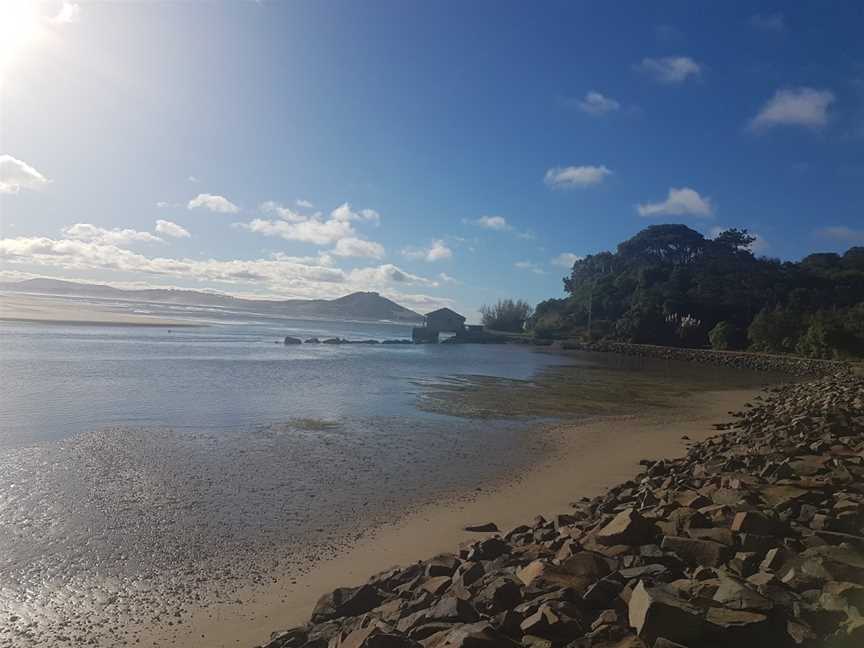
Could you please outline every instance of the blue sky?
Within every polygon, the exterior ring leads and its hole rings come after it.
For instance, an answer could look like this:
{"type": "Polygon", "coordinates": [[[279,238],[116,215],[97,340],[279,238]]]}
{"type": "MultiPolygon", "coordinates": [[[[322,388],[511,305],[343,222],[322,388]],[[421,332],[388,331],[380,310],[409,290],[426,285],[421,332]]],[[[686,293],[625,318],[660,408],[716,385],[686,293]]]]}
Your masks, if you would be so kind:
{"type": "Polygon", "coordinates": [[[377,290],[419,311],[446,304],[473,315],[480,304],[511,296],[535,301],[562,294],[561,278],[574,257],[609,249],[651,223],[683,222],[707,234],[721,227],[745,227],[759,235],[756,253],[787,259],[864,243],[864,8],[861,2],[730,3],[726,2],[324,2],[30,3],[13,0],[0,20],[0,163],[0,271],[5,277],[52,276],[133,286],[175,286],[272,297],[334,297],[356,290],[377,290]]]}

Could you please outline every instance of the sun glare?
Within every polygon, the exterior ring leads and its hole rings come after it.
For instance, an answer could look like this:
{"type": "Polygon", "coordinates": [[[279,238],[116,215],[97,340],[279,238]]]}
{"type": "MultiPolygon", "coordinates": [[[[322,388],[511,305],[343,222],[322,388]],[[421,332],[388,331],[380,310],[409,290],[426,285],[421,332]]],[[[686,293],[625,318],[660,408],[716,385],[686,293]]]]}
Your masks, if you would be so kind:
{"type": "Polygon", "coordinates": [[[37,27],[37,14],[36,5],[33,0],[3,0],[0,4],[0,67],[4,67],[10,63],[34,37],[37,27]]]}

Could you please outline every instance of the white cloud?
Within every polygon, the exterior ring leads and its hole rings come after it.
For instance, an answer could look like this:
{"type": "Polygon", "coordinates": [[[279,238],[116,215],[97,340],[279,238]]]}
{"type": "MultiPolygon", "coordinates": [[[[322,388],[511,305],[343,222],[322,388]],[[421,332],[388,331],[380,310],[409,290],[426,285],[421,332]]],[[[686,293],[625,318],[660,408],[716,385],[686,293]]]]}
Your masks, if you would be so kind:
{"type": "Polygon", "coordinates": [[[277,236],[287,240],[299,241],[319,245],[331,245],[344,238],[356,238],[356,232],[349,222],[334,220],[321,220],[320,216],[316,215],[307,220],[299,222],[288,222],[284,220],[275,220],[254,219],[248,223],[236,223],[237,226],[266,236],[277,236]]]}
{"type": "Polygon", "coordinates": [[[124,245],[137,242],[163,242],[162,239],[148,232],[120,228],[108,229],[85,223],[78,223],[62,229],[63,234],[70,239],[98,243],[104,245],[124,245]]]}
{"type": "Polygon", "coordinates": [[[438,276],[441,281],[445,283],[457,285],[461,283],[458,280],[451,276],[441,271],[438,276]]]}
{"type": "Polygon", "coordinates": [[[165,201],[159,201],[156,203],[156,207],[159,208],[164,208],[169,206],[169,204],[165,201]]]}
{"type": "Polygon", "coordinates": [[[191,236],[190,232],[183,227],[173,222],[160,219],[156,221],[155,232],[174,238],[188,238],[191,236]]]}
{"type": "Polygon", "coordinates": [[[302,208],[310,208],[308,209],[314,208],[314,206],[310,201],[302,199],[297,199],[296,201],[296,205],[302,208]]]}
{"type": "Polygon", "coordinates": [[[864,245],[864,229],[855,229],[845,226],[828,226],[817,230],[817,234],[825,238],[851,245],[864,245]]]}
{"type": "Polygon", "coordinates": [[[639,65],[634,66],[637,70],[649,76],[658,82],[666,84],[679,84],[690,78],[700,78],[704,67],[690,57],[664,57],[662,58],[644,58],[639,65]]]}
{"type": "Polygon", "coordinates": [[[669,215],[675,216],[690,215],[697,217],[710,217],[714,211],[710,198],[701,196],[698,192],[690,188],[685,187],[680,189],[670,188],[666,200],[661,202],[642,204],[637,205],[637,210],[640,216],[669,215]]]}
{"type": "Polygon", "coordinates": [[[404,271],[392,264],[385,264],[375,267],[352,269],[347,275],[350,280],[365,283],[370,283],[374,285],[388,282],[432,286],[437,286],[437,283],[432,280],[416,275],[404,271]]]}
{"type": "Polygon", "coordinates": [[[757,13],[750,18],[749,22],[751,27],[764,31],[769,31],[780,32],[785,31],[786,25],[784,16],[780,13],[761,14],[757,13]]]}
{"type": "Polygon", "coordinates": [[[63,2],[58,12],[51,20],[52,22],[60,24],[68,24],[78,22],[80,18],[81,9],[79,4],[63,2]]]}
{"type": "Polygon", "coordinates": [[[536,274],[540,275],[545,274],[545,271],[535,263],[527,261],[519,261],[514,263],[514,267],[518,269],[529,271],[536,274]]]}
{"type": "Polygon", "coordinates": [[[189,175],[191,176],[188,176],[187,180],[192,183],[197,183],[200,181],[199,178],[193,175],[189,175]]]}
{"type": "Polygon", "coordinates": [[[557,167],[548,169],[544,177],[544,182],[549,186],[554,188],[586,187],[601,183],[606,177],[613,173],[606,166],[579,166],[557,167]]]}
{"type": "Polygon", "coordinates": [[[585,98],[577,102],[578,107],[584,112],[596,116],[601,116],[620,109],[620,103],[612,98],[607,97],[597,91],[591,90],[585,96],[585,98]]]}
{"type": "Polygon", "coordinates": [[[798,126],[817,129],[824,127],[827,123],[829,106],[836,100],[834,94],[827,90],[819,90],[808,87],[799,87],[778,90],[750,122],[750,128],[755,131],[763,131],[776,126],[798,126]]]}
{"type": "Polygon", "coordinates": [[[44,175],[25,162],[4,153],[0,158],[0,194],[16,194],[22,189],[38,189],[50,182],[44,175]]]}
{"type": "Polygon", "coordinates": [[[512,229],[505,218],[500,216],[483,216],[478,219],[470,222],[483,228],[499,231],[508,231],[512,229]]]}
{"type": "Polygon", "coordinates": [[[424,260],[427,262],[433,262],[452,258],[452,250],[448,247],[444,241],[439,239],[432,242],[430,246],[426,248],[422,248],[410,246],[403,249],[401,253],[406,258],[418,260],[424,260]]]}
{"type": "Polygon", "coordinates": [[[291,222],[300,222],[308,219],[310,217],[297,212],[288,207],[285,207],[273,201],[267,201],[258,206],[262,212],[275,214],[284,220],[291,222]]]}
{"type": "MultiPolygon", "coordinates": [[[[313,298],[330,298],[361,290],[387,290],[397,286],[415,286],[438,287],[437,281],[406,272],[391,264],[348,270],[321,265],[322,257],[292,257],[282,254],[274,254],[270,258],[246,260],[238,259],[228,260],[149,257],[101,240],[57,239],[41,237],[0,238],[0,259],[7,263],[55,267],[67,270],[94,270],[136,273],[151,276],[170,277],[187,282],[212,282],[235,285],[249,284],[257,291],[266,288],[280,295],[313,298]]],[[[401,299],[400,292],[390,293],[401,299]]]]}
{"type": "Polygon", "coordinates": [[[220,195],[215,195],[207,193],[202,193],[188,202],[188,209],[200,208],[204,208],[213,212],[224,213],[235,213],[239,212],[239,207],[226,198],[220,195]]]}
{"type": "Polygon", "coordinates": [[[564,252],[553,258],[550,262],[553,265],[569,269],[572,267],[575,262],[584,258],[573,253],[564,252]]]}
{"type": "Polygon", "coordinates": [[[355,257],[381,259],[385,256],[385,250],[383,246],[376,242],[349,237],[338,240],[332,254],[342,257],[355,257]]]}
{"type": "Polygon", "coordinates": [[[427,254],[426,260],[430,262],[452,258],[452,250],[441,240],[434,240],[427,254]]]}
{"type": "Polygon", "coordinates": [[[380,214],[376,211],[372,209],[363,209],[358,212],[352,210],[350,204],[346,202],[331,212],[331,219],[342,222],[359,221],[371,222],[377,224],[380,222],[380,214]]]}

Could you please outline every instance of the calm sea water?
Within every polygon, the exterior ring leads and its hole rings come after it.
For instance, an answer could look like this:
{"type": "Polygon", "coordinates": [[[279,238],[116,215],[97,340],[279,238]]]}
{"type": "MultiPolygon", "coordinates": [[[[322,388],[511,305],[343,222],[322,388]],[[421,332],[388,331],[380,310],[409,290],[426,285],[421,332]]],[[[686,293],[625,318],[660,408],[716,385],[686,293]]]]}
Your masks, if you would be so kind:
{"type": "Polygon", "coordinates": [[[238,312],[150,304],[114,303],[109,308],[207,323],[200,327],[153,328],[0,322],[0,613],[14,620],[0,625],[0,646],[52,645],[69,634],[113,646],[119,637],[134,643],[136,629],[163,625],[204,601],[232,600],[234,588],[270,581],[275,573],[301,573],[310,558],[330,555],[354,535],[412,506],[476,488],[514,472],[542,452],[529,425],[537,416],[496,416],[494,379],[529,385],[510,398],[531,399],[549,380],[534,380],[553,371],[568,371],[568,390],[562,398],[577,411],[581,393],[594,404],[655,394],[658,381],[668,390],[725,384],[743,386],[766,380],[743,373],[676,367],[608,356],[561,356],[519,346],[443,345],[281,345],[283,336],[382,339],[410,337],[410,328],[400,325],[287,320],[238,312]],[[450,398],[466,413],[477,400],[484,416],[454,416],[445,405],[450,398]]]}
{"type": "MultiPolygon", "coordinates": [[[[209,323],[199,328],[166,328],[0,323],[0,446],[18,446],[38,441],[62,438],[108,426],[169,426],[175,429],[204,430],[238,430],[296,419],[324,419],[330,421],[367,417],[420,415],[413,406],[417,391],[414,382],[447,375],[469,373],[512,378],[528,378],[538,369],[557,360],[522,348],[436,345],[281,345],[283,337],[339,337],[351,340],[410,338],[410,327],[395,324],[255,319],[248,314],[230,313],[218,319],[212,310],[171,308],[165,314],[209,323]]],[[[129,304],[133,312],[158,310],[153,305],[129,304]]]]}

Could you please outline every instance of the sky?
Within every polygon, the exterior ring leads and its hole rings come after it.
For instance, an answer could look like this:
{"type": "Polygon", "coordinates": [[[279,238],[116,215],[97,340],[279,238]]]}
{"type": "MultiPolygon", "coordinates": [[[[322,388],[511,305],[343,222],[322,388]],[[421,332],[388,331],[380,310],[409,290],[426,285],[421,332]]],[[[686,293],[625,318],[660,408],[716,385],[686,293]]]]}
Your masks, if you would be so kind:
{"type": "Polygon", "coordinates": [[[684,223],[710,236],[727,227],[745,227],[758,236],[753,253],[793,261],[813,251],[842,251],[864,241],[864,2],[785,2],[417,2],[412,0],[256,2],[41,2],[3,0],[0,4],[0,279],[46,276],[132,287],[182,287],[269,298],[333,298],[358,290],[375,290],[421,312],[447,305],[475,319],[479,305],[510,297],[536,302],[563,295],[562,279],[575,259],[613,247],[652,223],[684,223]]]}

